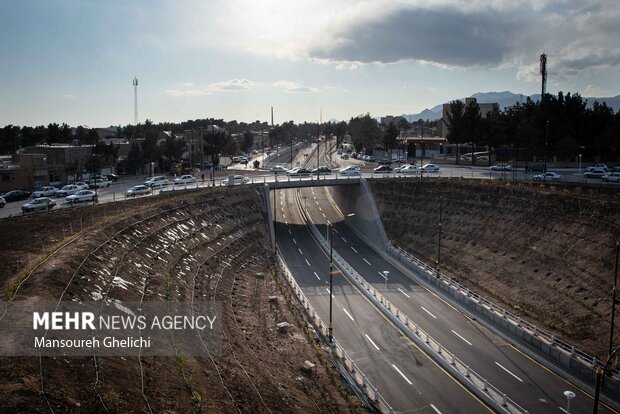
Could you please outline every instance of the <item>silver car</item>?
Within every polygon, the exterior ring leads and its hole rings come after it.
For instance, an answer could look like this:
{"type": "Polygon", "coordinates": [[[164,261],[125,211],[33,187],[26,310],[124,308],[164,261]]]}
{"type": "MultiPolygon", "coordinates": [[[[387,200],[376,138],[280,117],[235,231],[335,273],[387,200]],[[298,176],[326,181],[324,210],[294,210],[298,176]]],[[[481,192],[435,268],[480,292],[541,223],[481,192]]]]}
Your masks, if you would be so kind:
{"type": "Polygon", "coordinates": [[[97,196],[94,191],[88,190],[81,190],[73,194],[68,196],[64,199],[66,203],[75,203],[79,202],[88,201],[97,202],[97,196]]]}
{"type": "Polygon", "coordinates": [[[46,197],[54,196],[57,190],[59,190],[55,187],[51,186],[45,186],[41,188],[40,189],[33,192],[32,195],[33,198],[46,197]]]}
{"type": "Polygon", "coordinates": [[[40,210],[49,210],[56,206],[56,202],[51,199],[47,197],[39,197],[22,206],[21,208],[24,213],[32,212],[40,210]]]}
{"type": "Polygon", "coordinates": [[[129,197],[134,197],[138,195],[142,195],[149,194],[151,193],[151,189],[144,185],[138,185],[130,188],[126,191],[126,196],[129,197]]]}

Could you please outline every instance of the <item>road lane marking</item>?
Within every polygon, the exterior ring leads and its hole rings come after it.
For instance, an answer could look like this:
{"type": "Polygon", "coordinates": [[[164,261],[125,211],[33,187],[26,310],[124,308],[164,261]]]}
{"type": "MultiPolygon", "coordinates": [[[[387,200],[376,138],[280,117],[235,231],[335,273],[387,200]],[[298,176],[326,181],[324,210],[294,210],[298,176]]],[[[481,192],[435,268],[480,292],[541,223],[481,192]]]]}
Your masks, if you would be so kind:
{"type": "Polygon", "coordinates": [[[410,298],[410,296],[405,292],[399,288],[396,289],[401,292],[403,294],[408,298],[410,298]]]}
{"type": "Polygon", "coordinates": [[[298,249],[299,252],[302,256],[303,254],[303,253],[299,247],[298,249]]]}
{"type": "Polygon", "coordinates": [[[311,266],[307,259],[305,259],[306,262],[308,266],[311,266]]]}
{"type": "Polygon", "coordinates": [[[354,321],[354,319],[348,311],[344,308],[342,308],[343,310],[352,321],[354,321]]]}
{"type": "Polygon", "coordinates": [[[431,408],[433,408],[434,411],[438,414],[442,414],[440,410],[436,408],[433,404],[430,404],[431,408]]]}
{"type": "Polygon", "coordinates": [[[343,241],[343,242],[347,243],[347,242],[345,238],[341,236],[341,238],[343,241]]]}
{"type": "Polygon", "coordinates": [[[471,347],[472,343],[456,332],[457,331],[451,330],[453,333],[469,345],[470,345],[471,347]]]}
{"type": "Polygon", "coordinates": [[[339,233],[337,229],[336,230],[334,227],[333,232],[338,233],[339,233]]]}
{"type": "Polygon", "coordinates": [[[381,350],[379,348],[371,338],[366,334],[365,335],[365,336],[376,349],[377,351],[381,350]]]}
{"type": "MultiPolygon", "coordinates": [[[[328,295],[330,291],[329,288],[326,287],[326,291],[328,292],[328,295]]],[[[332,295],[332,298],[336,298],[335,297],[332,293],[331,297],[332,295]]]]}
{"type": "Polygon", "coordinates": [[[391,364],[394,369],[406,380],[409,385],[413,385],[411,381],[404,375],[400,369],[393,364],[391,364]]]}
{"type": "Polygon", "coordinates": [[[283,212],[282,216],[283,214],[283,219],[286,219],[286,216],[283,212]]]}
{"type": "Polygon", "coordinates": [[[323,213],[321,213],[324,218],[326,218],[326,215],[323,213]]]}
{"type": "Polygon", "coordinates": [[[359,253],[358,252],[352,245],[351,248],[355,253],[359,253]]]}
{"type": "Polygon", "coordinates": [[[296,246],[297,243],[295,239],[294,237],[293,240],[293,241],[296,246]]]}
{"type": "Polygon", "coordinates": [[[285,225],[288,226],[288,223],[285,219],[285,225]]]}
{"type": "Polygon", "coordinates": [[[292,235],[292,233],[290,229],[288,229],[289,235],[292,235]]]}
{"type": "Polygon", "coordinates": [[[372,266],[370,262],[365,258],[362,259],[370,266],[372,266]]]}
{"type": "Polygon", "coordinates": [[[320,277],[319,276],[315,271],[314,274],[319,281],[320,279],[320,277]]]}
{"type": "Polygon", "coordinates": [[[521,382],[523,382],[523,380],[521,379],[513,373],[503,366],[497,362],[494,363],[501,368],[509,374],[521,382]]]}
{"type": "Polygon", "coordinates": [[[422,309],[431,316],[435,319],[436,319],[438,318],[434,315],[432,313],[422,306],[421,305],[421,309],[422,309]]]}

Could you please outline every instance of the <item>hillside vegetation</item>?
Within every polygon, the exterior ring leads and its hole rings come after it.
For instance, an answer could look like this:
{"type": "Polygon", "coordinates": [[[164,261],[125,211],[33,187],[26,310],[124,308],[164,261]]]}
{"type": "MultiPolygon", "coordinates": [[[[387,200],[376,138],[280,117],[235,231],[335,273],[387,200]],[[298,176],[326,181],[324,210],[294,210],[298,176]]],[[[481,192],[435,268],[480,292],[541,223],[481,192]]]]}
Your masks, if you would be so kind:
{"type": "MultiPolygon", "coordinates": [[[[608,349],[616,240],[620,240],[620,193],[612,190],[603,193],[588,188],[461,180],[411,180],[373,182],[372,187],[386,231],[392,243],[405,249],[430,264],[437,260],[440,196],[443,197],[441,255],[441,269],[472,289],[492,299],[565,340],[600,358],[606,357],[608,349]]],[[[620,332],[617,328],[614,343],[620,345],[620,332]]]]}

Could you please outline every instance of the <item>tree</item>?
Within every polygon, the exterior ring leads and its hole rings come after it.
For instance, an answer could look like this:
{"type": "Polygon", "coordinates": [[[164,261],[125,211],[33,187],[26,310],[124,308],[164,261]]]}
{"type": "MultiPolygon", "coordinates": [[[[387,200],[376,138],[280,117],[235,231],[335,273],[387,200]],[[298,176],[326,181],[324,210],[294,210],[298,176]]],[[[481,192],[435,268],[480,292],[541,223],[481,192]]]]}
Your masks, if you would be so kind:
{"type": "Polygon", "coordinates": [[[60,130],[60,126],[56,123],[50,123],[47,127],[47,145],[51,144],[55,142],[59,142],[60,140],[61,135],[60,130]]]}
{"type": "Polygon", "coordinates": [[[386,151],[397,146],[397,139],[399,136],[400,132],[397,126],[394,122],[390,122],[386,129],[384,130],[383,137],[383,144],[386,151]]]}
{"type": "Polygon", "coordinates": [[[7,154],[11,154],[15,152],[18,148],[19,144],[19,137],[20,127],[11,125],[7,125],[0,130],[0,153],[7,154]]]}
{"type": "Polygon", "coordinates": [[[142,171],[143,163],[144,165],[144,160],[142,152],[138,144],[135,140],[131,145],[127,158],[127,168],[130,173],[135,174],[142,171]]]}
{"type": "Polygon", "coordinates": [[[241,144],[241,148],[242,152],[247,153],[252,147],[254,143],[254,136],[250,131],[246,131],[243,135],[243,139],[241,144]]]}
{"type": "Polygon", "coordinates": [[[463,118],[464,108],[463,102],[459,100],[455,100],[450,103],[450,110],[447,115],[447,120],[448,130],[447,139],[451,142],[456,143],[457,146],[456,151],[456,163],[459,164],[460,159],[459,144],[465,141],[466,132],[463,118]]]}
{"type": "Polygon", "coordinates": [[[352,137],[353,144],[357,152],[361,152],[362,150],[369,151],[379,143],[382,137],[382,132],[378,125],[377,121],[368,114],[364,115],[365,116],[353,118],[349,121],[348,130],[352,137]]]}
{"type": "Polygon", "coordinates": [[[470,100],[465,107],[462,120],[465,134],[465,138],[471,142],[471,155],[472,165],[475,165],[476,156],[474,155],[476,137],[480,135],[481,127],[481,122],[480,109],[476,100],[470,100]]]}

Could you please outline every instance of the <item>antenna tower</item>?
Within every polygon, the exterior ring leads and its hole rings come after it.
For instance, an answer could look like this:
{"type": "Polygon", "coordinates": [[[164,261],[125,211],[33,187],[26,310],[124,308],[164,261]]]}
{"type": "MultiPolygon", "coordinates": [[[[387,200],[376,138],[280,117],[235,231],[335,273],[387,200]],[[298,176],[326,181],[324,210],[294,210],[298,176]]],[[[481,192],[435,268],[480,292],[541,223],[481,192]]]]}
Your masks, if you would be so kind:
{"type": "Polygon", "coordinates": [[[540,57],[540,72],[542,80],[541,97],[541,103],[545,98],[546,93],[547,73],[547,58],[546,54],[541,54],[540,57]]]}
{"type": "Polygon", "coordinates": [[[133,81],[134,91],[134,125],[138,125],[138,106],[137,93],[138,81],[137,77],[134,77],[133,81]]]}

